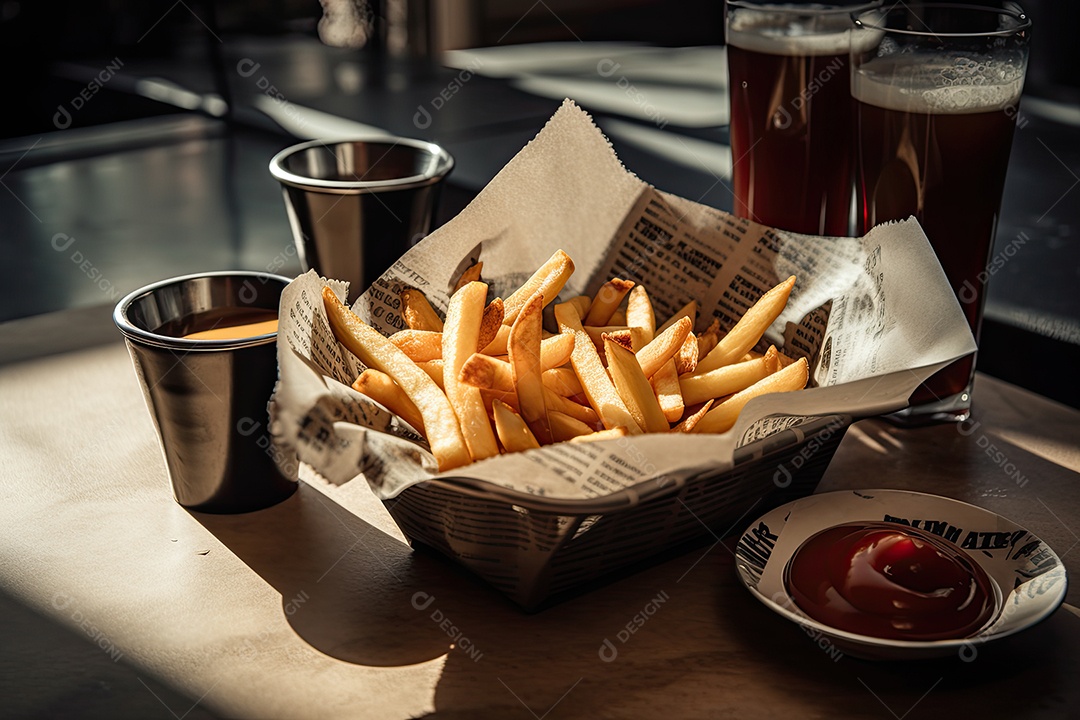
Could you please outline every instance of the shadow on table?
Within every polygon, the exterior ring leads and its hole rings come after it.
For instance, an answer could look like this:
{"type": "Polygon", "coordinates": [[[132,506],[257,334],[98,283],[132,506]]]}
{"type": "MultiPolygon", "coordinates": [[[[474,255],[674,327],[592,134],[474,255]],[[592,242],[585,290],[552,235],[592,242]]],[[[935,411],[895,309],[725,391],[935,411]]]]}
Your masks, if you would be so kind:
{"type": "Polygon", "coordinates": [[[775,693],[819,707],[821,713],[843,716],[912,718],[955,717],[1000,717],[1055,718],[1069,716],[1080,699],[1080,691],[1075,680],[1080,670],[1076,649],[1080,647],[1080,619],[1066,606],[1039,625],[1015,636],[980,645],[964,654],[922,661],[867,661],[844,655],[824,639],[813,637],[794,624],[778,620],[771,612],[744,592],[723,614],[725,629],[738,639],[745,648],[744,660],[774,677],[775,693]]]}
{"type": "Polygon", "coordinates": [[[0,696],[3,700],[2,716],[6,718],[174,718],[181,716],[191,720],[207,720],[214,717],[198,698],[164,683],[113,643],[110,637],[98,629],[69,596],[57,595],[52,601],[54,617],[49,617],[40,610],[28,607],[0,588],[0,696]]]}
{"type": "Polygon", "coordinates": [[[525,614],[480,581],[438,556],[414,550],[304,485],[294,497],[268,510],[244,515],[194,517],[280,593],[283,613],[298,636],[323,653],[346,662],[372,666],[406,666],[446,656],[434,698],[437,717],[551,717],[593,715],[625,717],[715,717],[759,707],[763,717],[822,715],[862,717],[1005,716],[1056,716],[1080,701],[1080,685],[1073,680],[1079,673],[1080,620],[1065,610],[1023,635],[978,648],[977,658],[968,664],[956,659],[910,663],[875,663],[830,655],[804,633],[758,604],[737,581],[728,545],[699,548],[535,614],[525,614]]]}
{"type": "Polygon", "coordinates": [[[414,553],[410,547],[333,502],[302,482],[299,491],[282,503],[262,511],[236,515],[190,514],[280,594],[286,619],[299,636],[318,651],[347,662],[373,666],[403,666],[427,661],[445,655],[459,635],[443,622],[464,602],[483,605],[490,616],[513,612],[505,600],[444,560],[424,553],[414,553]]]}

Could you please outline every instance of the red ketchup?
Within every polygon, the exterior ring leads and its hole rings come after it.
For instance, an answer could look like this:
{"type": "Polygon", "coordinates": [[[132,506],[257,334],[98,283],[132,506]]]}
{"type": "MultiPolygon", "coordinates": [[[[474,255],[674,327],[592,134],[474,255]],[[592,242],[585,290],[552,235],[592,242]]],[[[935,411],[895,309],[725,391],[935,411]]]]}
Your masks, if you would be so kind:
{"type": "Polygon", "coordinates": [[[983,570],[958,547],[930,533],[893,523],[853,523],[836,526],[812,536],[795,552],[785,571],[787,590],[799,608],[810,617],[833,628],[868,636],[899,640],[924,641],[969,637],[980,630],[995,615],[996,605],[991,582],[983,570]]]}

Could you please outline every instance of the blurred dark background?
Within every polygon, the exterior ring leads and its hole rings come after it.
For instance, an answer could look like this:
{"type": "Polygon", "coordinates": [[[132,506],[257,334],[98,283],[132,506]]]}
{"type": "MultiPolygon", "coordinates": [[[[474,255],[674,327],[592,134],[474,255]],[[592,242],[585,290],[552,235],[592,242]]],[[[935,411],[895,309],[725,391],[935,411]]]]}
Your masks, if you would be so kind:
{"type": "MultiPolygon", "coordinates": [[[[318,38],[317,25],[323,14],[319,0],[179,0],[59,0],[55,2],[4,0],[0,4],[0,53],[7,68],[18,68],[4,80],[11,98],[19,98],[0,121],[4,137],[49,131],[58,105],[67,101],[84,86],[75,67],[99,68],[118,58],[129,71],[158,70],[213,86],[215,54],[228,54],[227,43],[240,37],[283,41],[318,38]]],[[[604,0],[582,3],[569,0],[436,0],[402,3],[373,0],[369,11],[380,19],[392,14],[395,6],[430,19],[436,37],[422,38],[430,56],[447,49],[569,40],[637,42],[673,46],[721,44],[723,36],[723,3],[698,1],[604,0]]],[[[109,101],[89,103],[73,120],[74,127],[167,113],[169,109],[114,88],[103,88],[109,101]]],[[[355,56],[368,58],[386,50],[378,32],[355,56]]]]}

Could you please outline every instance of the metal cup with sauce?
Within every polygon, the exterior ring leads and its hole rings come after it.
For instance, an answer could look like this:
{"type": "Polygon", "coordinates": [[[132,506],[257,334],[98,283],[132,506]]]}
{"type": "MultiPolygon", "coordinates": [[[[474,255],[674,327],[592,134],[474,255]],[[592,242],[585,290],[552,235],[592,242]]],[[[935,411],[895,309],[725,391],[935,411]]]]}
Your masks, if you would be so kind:
{"type": "Polygon", "coordinates": [[[197,332],[276,316],[280,297],[289,278],[258,272],[228,271],[183,276],[148,285],[123,298],[114,309],[114,321],[124,336],[151,415],[161,443],[174,496],[178,504],[193,510],[218,513],[245,512],[265,508],[289,497],[297,489],[295,459],[283,458],[271,443],[267,405],[277,380],[276,331],[229,339],[196,339],[185,337],[197,332]]]}

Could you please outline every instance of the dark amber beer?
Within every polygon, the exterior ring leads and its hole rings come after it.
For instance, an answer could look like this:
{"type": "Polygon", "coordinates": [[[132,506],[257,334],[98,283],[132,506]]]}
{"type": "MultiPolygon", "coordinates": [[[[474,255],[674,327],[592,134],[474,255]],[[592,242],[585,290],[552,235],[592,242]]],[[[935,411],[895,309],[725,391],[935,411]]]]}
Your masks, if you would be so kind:
{"type": "Polygon", "coordinates": [[[768,225],[802,233],[844,236],[849,234],[853,173],[853,114],[849,75],[849,54],[852,28],[851,7],[757,5],[730,1],[728,8],[727,48],[731,105],[730,131],[732,148],[735,214],[768,225]]]}
{"type": "MultiPolygon", "coordinates": [[[[966,315],[974,336],[978,337],[985,300],[986,271],[994,241],[1026,61],[1026,50],[1011,55],[990,41],[985,50],[950,38],[951,26],[937,30],[944,39],[930,40],[931,52],[903,51],[904,42],[913,36],[909,17],[900,41],[877,53],[853,54],[852,94],[855,100],[858,142],[857,175],[859,233],[864,233],[878,223],[915,216],[929,239],[966,315]]],[[[971,355],[952,364],[930,378],[909,400],[917,415],[920,407],[945,419],[962,419],[968,416],[975,357],[971,355]]]]}

